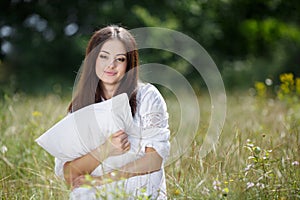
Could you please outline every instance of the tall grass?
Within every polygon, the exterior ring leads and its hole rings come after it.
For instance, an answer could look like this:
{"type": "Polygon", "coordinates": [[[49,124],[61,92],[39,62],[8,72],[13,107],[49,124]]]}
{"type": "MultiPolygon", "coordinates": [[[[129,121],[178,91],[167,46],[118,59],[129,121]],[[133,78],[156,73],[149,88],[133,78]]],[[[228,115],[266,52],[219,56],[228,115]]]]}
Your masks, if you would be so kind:
{"type": "Polygon", "coordinates": [[[53,171],[54,161],[52,157],[38,146],[34,141],[37,137],[65,115],[67,104],[60,97],[53,95],[42,97],[30,97],[23,94],[17,94],[10,97],[7,95],[1,103],[0,122],[0,130],[1,134],[0,145],[1,150],[0,155],[1,156],[0,163],[1,172],[0,185],[0,196],[4,199],[68,199],[67,188],[54,174],[53,171]]]}
{"type": "MultiPolygon", "coordinates": [[[[273,99],[264,99],[248,96],[250,95],[228,96],[228,110],[225,125],[221,136],[217,148],[209,154],[203,159],[199,158],[198,153],[200,146],[201,134],[207,130],[200,130],[190,148],[190,151],[179,160],[167,169],[168,186],[171,198],[182,199],[300,199],[300,168],[299,164],[300,158],[300,103],[290,106],[273,99]]],[[[207,127],[207,125],[202,125],[202,127],[207,127]]]]}
{"type": "MultiPolygon", "coordinates": [[[[198,153],[201,146],[202,136],[206,133],[209,122],[210,108],[209,99],[200,96],[201,108],[201,126],[187,153],[178,160],[165,168],[169,199],[300,199],[300,103],[286,104],[275,99],[259,98],[244,94],[228,95],[227,116],[224,128],[216,148],[204,158],[200,158],[198,153]]],[[[65,115],[69,97],[63,98],[53,95],[38,97],[32,97],[21,94],[16,94],[12,96],[5,96],[0,102],[0,195],[2,199],[68,199],[69,188],[53,174],[54,162],[53,158],[35,143],[35,139],[65,115]]],[[[177,106],[169,105],[170,121],[171,130],[176,129],[177,125],[176,116],[172,116],[173,110],[177,106]]],[[[167,103],[172,104],[171,100],[167,103]]]]}

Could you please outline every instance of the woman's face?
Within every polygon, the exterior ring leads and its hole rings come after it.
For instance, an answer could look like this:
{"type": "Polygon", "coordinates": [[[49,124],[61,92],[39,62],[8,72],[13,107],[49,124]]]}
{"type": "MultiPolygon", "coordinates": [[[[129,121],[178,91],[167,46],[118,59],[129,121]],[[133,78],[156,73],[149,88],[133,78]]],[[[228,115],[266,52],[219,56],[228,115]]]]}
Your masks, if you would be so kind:
{"type": "Polygon", "coordinates": [[[126,50],[122,42],[121,42],[117,39],[112,39],[105,42],[100,50],[99,54],[96,61],[96,73],[98,77],[102,82],[103,86],[110,86],[108,85],[114,86],[118,84],[125,74],[126,70],[127,64],[126,50]]]}

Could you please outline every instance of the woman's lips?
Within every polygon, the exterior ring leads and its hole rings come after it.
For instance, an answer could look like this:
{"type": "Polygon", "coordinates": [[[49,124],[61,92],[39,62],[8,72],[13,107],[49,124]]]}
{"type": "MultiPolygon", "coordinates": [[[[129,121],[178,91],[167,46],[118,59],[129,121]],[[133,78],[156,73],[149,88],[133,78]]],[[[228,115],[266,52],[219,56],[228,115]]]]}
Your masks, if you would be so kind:
{"type": "Polygon", "coordinates": [[[113,76],[117,74],[117,72],[115,72],[105,71],[105,74],[109,76],[113,76]]]}

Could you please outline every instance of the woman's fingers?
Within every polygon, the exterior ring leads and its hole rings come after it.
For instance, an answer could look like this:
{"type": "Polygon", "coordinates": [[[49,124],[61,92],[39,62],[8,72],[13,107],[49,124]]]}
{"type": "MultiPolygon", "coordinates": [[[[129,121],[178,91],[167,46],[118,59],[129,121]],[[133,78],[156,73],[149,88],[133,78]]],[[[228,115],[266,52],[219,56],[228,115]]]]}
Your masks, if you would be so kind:
{"type": "Polygon", "coordinates": [[[85,183],[85,176],[83,175],[81,175],[77,177],[73,180],[72,185],[72,187],[75,188],[79,187],[85,183]]]}
{"type": "Polygon", "coordinates": [[[128,151],[130,148],[130,143],[127,139],[127,142],[123,143],[122,147],[123,151],[128,151]]]}
{"type": "Polygon", "coordinates": [[[106,141],[106,144],[109,156],[119,155],[124,153],[128,151],[130,148],[130,143],[128,139],[128,135],[122,130],[120,130],[111,135],[111,136],[109,141],[106,141]]]}
{"type": "Polygon", "coordinates": [[[127,141],[128,141],[128,136],[125,132],[124,134],[120,136],[120,142],[123,143],[127,141]]]}
{"type": "Polygon", "coordinates": [[[124,135],[124,131],[122,130],[120,130],[112,134],[112,137],[118,137],[122,135],[123,133],[124,135]]]}
{"type": "Polygon", "coordinates": [[[121,140],[129,136],[123,131],[121,132],[116,132],[117,134],[112,137],[117,138],[119,138],[121,140]]]}
{"type": "Polygon", "coordinates": [[[130,143],[128,139],[128,135],[126,133],[126,137],[123,137],[121,141],[121,147],[123,150],[124,151],[128,151],[130,148],[130,143]]]}
{"type": "Polygon", "coordinates": [[[118,138],[119,143],[121,147],[126,143],[128,142],[128,136],[124,131],[120,130],[121,131],[116,132],[116,135],[115,133],[113,137],[115,138],[118,138]]]}

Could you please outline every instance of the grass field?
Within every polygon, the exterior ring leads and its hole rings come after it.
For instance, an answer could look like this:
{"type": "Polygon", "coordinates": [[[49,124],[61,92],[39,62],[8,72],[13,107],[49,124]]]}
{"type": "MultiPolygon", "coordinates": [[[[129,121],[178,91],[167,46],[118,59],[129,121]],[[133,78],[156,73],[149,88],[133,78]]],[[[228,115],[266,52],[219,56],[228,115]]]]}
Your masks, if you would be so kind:
{"type": "MultiPolygon", "coordinates": [[[[201,97],[201,126],[187,153],[178,160],[165,168],[169,199],[300,199],[300,100],[288,103],[276,99],[260,98],[246,94],[228,95],[227,112],[226,122],[217,147],[202,160],[198,154],[201,144],[201,137],[206,131],[209,121],[209,102],[206,97],[201,97]]],[[[61,98],[55,95],[51,95],[40,97],[31,97],[23,94],[5,95],[0,103],[0,195],[1,199],[68,199],[69,188],[53,174],[54,162],[53,158],[36,144],[34,140],[57,121],[64,117],[70,97],[61,98]]],[[[171,131],[175,126],[175,122],[170,121],[171,131]]],[[[172,104],[169,111],[172,116],[172,104]]]]}

